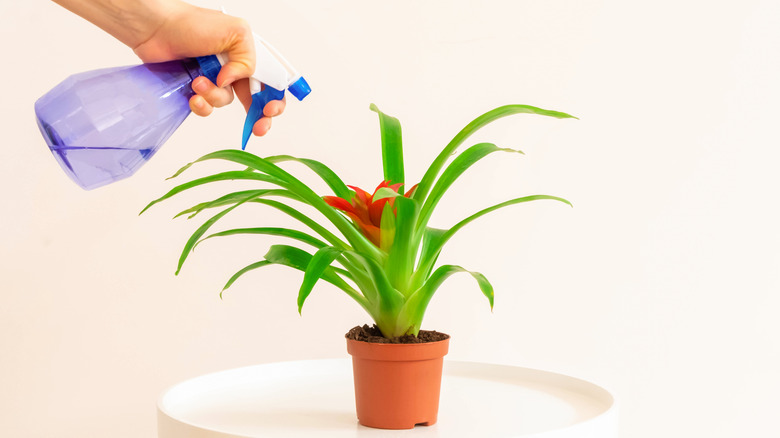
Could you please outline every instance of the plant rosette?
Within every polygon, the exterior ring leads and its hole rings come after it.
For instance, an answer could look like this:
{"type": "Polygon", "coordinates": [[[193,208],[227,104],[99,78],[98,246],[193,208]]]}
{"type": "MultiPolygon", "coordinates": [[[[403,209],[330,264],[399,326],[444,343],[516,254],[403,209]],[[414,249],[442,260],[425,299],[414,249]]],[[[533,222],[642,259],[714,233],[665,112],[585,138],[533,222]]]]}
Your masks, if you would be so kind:
{"type": "Polygon", "coordinates": [[[419,336],[425,312],[432,297],[448,277],[456,273],[468,273],[493,309],[494,288],[483,274],[467,270],[457,265],[436,263],[445,244],[463,227],[488,213],[513,205],[538,200],[552,200],[571,205],[566,199],[547,195],[530,195],[513,198],[478,211],[446,229],[429,227],[428,223],[438,203],[457,178],[478,161],[493,153],[523,153],[517,150],[501,148],[491,143],[478,143],[457,154],[458,149],[475,131],[500,118],[515,114],[533,114],[558,118],[574,118],[567,114],[524,105],[505,105],[479,116],[466,126],[444,147],[417,184],[406,187],[403,159],[401,128],[399,121],[371,106],[379,116],[384,178],[373,193],[345,184],[335,172],[319,161],[285,155],[262,157],[241,150],[224,150],[210,153],[183,167],[170,178],[175,178],[196,163],[211,160],[223,160],[240,165],[241,169],[224,171],[180,184],[147,205],[141,213],[155,204],[184,191],[210,183],[229,180],[254,181],[263,184],[261,188],[231,192],[211,201],[200,203],[175,215],[192,218],[209,209],[224,208],[197,228],[185,245],[178,262],[177,275],[193,249],[203,241],[215,237],[264,234],[282,237],[309,246],[312,251],[285,244],[272,245],[262,259],[239,270],[227,282],[220,295],[246,272],[274,264],[287,266],[304,272],[297,299],[299,313],[317,282],[321,279],[337,287],[359,304],[372,318],[376,327],[357,327],[347,334],[348,350],[353,358],[358,419],[362,425],[392,429],[410,428],[417,424],[436,423],[443,356],[448,352],[449,336],[441,334],[431,342],[422,342],[430,336],[419,336]],[[280,227],[260,227],[229,229],[206,235],[213,225],[233,210],[245,204],[261,204],[280,211],[298,221],[306,231],[280,227]],[[291,161],[302,163],[321,178],[332,191],[333,195],[321,196],[279,165],[291,161]],[[316,220],[295,208],[302,204],[312,207],[322,216],[316,220]],[[339,234],[332,232],[321,223],[330,223],[339,234]],[[433,387],[422,387],[424,381],[434,381],[433,387]]]}

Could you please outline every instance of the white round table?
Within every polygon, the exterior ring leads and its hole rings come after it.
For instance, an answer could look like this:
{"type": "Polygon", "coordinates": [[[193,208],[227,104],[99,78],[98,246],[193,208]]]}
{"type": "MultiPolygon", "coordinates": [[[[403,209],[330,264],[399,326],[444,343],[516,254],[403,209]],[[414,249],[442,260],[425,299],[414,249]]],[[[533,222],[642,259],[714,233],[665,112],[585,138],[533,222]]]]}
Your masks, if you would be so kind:
{"type": "Polygon", "coordinates": [[[355,411],[351,362],[348,358],[264,364],[209,374],[183,382],[167,390],[158,402],[158,437],[164,438],[289,437],[466,437],[617,438],[617,408],[615,398],[605,389],[586,381],[550,372],[518,367],[480,363],[445,361],[438,422],[433,426],[396,431],[367,428],[358,424],[355,411]]]}

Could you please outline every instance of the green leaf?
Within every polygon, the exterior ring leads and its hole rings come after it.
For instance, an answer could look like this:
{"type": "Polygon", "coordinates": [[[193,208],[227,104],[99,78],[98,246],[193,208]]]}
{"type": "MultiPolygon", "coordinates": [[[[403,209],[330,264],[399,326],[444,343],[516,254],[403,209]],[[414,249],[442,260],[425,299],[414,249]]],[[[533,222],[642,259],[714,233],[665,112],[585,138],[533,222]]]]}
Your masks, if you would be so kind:
{"type": "Polygon", "coordinates": [[[390,308],[395,306],[399,306],[405,299],[404,295],[394,288],[390,282],[384,269],[376,260],[362,253],[352,250],[344,251],[344,256],[350,256],[362,265],[366,274],[376,288],[378,293],[378,298],[376,302],[380,303],[380,307],[390,308]]]}
{"type": "Polygon", "coordinates": [[[381,112],[376,105],[371,104],[370,109],[379,115],[382,146],[382,154],[384,175],[384,179],[392,184],[397,183],[404,183],[404,174],[403,155],[401,126],[399,120],[381,112]]]}
{"type": "Polygon", "coordinates": [[[214,159],[218,159],[230,161],[243,165],[251,167],[274,177],[281,181],[280,186],[287,188],[321,213],[336,226],[341,233],[345,236],[352,246],[366,253],[379,260],[384,259],[384,254],[349,221],[340,213],[328,204],[318,195],[306,185],[290,174],[271,162],[247,152],[239,150],[224,150],[211,153],[199,158],[196,162],[214,159]]]}
{"type": "Polygon", "coordinates": [[[561,202],[571,206],[571,203],[565,199],[553,196],[545,195],[531,195],[517,198],[506,201],[481,210],[462,220],[449,229],[445,230],[426,228],[426,237],[423,241],[423,247],[419,265],[413,277],[413,284],[420,284],[427,278],[444,246],[456,232],[466,225],[478,218],[501,208],[508,206],[538,200],[553,200],[561,202]]]}
{"type": "Polygon", "coordinates": [[[192,249],[200,238],[211,226],[228,213],[242,204],[256,197],[256,192],[246,197],[234,205],[217,214],[208,220],[196,230],[186,243],[180,257],[175,275],[178,275],[184,263],[192,249]]]}
{"type": "Polygon", "coordinates": [[[229,161],[246,166],[274,177],[286,183],[297,180],[288,173],[274,164],[267,161],[255,155],[245,151],[234,149],[227,149],[209,153],[186,165],[174,176],[176,176],[184,170],[195,163],[216,159],[229,161]]]}
{"type": "Polygon", "coordinates": [[[499,151],[523,153],[520,151],[504,148],[500,148],[493,144],[489,143],[479,143],[469,148],[453,160],[453,161],[445,170],[431,191],[430,195],[423,205],[421,210],[420,217],[417,223],[418,228],[422,228],[426,226],[435,207],[445,192],[465,170],[475,163],[491,153],[499,151]]]}
{"type": "Polygon", "coordinates": [[[306,215],[300,212],[296,209],[278,201],[267,199],[254,199],[251,202],[267,205],[280,211],[297,220],[311,229],[322,237],[332,245],[342,248],[350,248],[350,246],[348,245],[324,227],[306,215]]]}
{"type": "Polygon", "coordinates": [[[310,294],[317,281],[323,276],[330,265],[343,251],[333,247],[326,246],[318,250],[310,260],[306,268],[302,285],[299,290],[298,301],[297,300],[299,314],[301,313],[303,305],[306,299],[310,294]]]}
{"type": "Polygon", "coordinates": [[[395,235],[395,215],[393,212],[393,208],[390,203],[386,203],[383,208],[380,223],[380,247],[383,251],[388,252],[391,250],[395,235]]]}
{"type": "Polygon", "coordinates": [[[212,234],[198,241],[193,248],[193,251],[201,242],[214,237],[219,237],[237,235],[255,234],[281,236],[286,237],[303,242],[318,248],[328,246],[326,243],[306,233],[293,229],[270,227],[256,227],[254,228],[246,228],[232,229],[212,234]]]}
{"type": "Polygon", "coordinates": [[[530,195],[505,201],[479,211],[459,222],[444,233],[439,242],[439,246],[441,246],[459,230],[464,226],[476,219],[498,209],[508,206],[537,200],[553,200],[558,201],[573,207],[569,201],[563,198],[547,195],[530,195]]]}
{"type": "Polygon", "coordinates": [[[396,192],[392,189],[388,187],[382,187],[377,190],[372,197],[372,201],[375,202],[382,199],[389,198],[402,197],[402,195],[396,192]]]}
{"type": "Polygon", "coordinates": [[[571,206],[573,205],[568,200],[558,197],[546,195],[531,195],[528,196],[512,199],[481,210],[462,220],[445,232],[435,243],[432,249],[433,252],[438,253],[447,241],[460,229],[474,220],[489,213],[504,207],[517,204],[538,200],[553,200],[561,202],[571,206]]]}
{"type": "Polygon", "coordinates": [[[426,227],[423,239],[423,243],[421,251],[421,259],[428,259],[435,256],[438,252],[436,250],[442,237],[445,235],[448,230],[439,229],[430,227],[426,227]]]}
{"type": "Polygon", "coordinates": [[[280,196],[301,201],[300,198],[295,195],[290,191],[282,189],[268,189],[266,190],[247,190],[230,193],[212,201],[200,203],[188,209],[182,211],[173,217],[176,218],[189,213],[188,219],[191,219],[205,209],[234,204],[244,197],[253,192],[261,192],[258,196],[280,196]]]}
{"type": "Polygon", "coordinates": [[[307,166],[318,175],[322,178],[322,179],[333,191],[335,195],[344,199],[352,199],[353,191],[347,187],[337,174],[324,164],[316,160],[304,158],[298,158],[287,155],[279,155],[275,156],[270,156],[265,158],[268,162],[275,163],[286,161],[295,161],[303,164],[307,166]]]}
{"type": "Polygon", "coordinates": [[[432,269],[435,264],[441,250],[440,240],[447,230],[439,229],[430,227],[426,227],[422,239],[422,246],[417,266],[413,275],[410,287],[414,290],[418,289],[428,278],[432,269]]]}
{"type": "Polygon", "coordinates": [[[412,293],[408,288],[417,251],[417,247],[414,243],[415,224],[420,210],[417,202],[411,199],[400,196],[393,201],[396,209],[395,230],[395,235],[386,266],[387,266],[387,274],[391,284],[398,290],[405,295],[412,293]]]}
{"type": "Polygon", "coordinates": [[[345,251],[344,254],[349,255],[360,261],[363,265],[373,288],[372,292],[365,290],[370,286],[364,284],[361,288],[366,296],[371,300],[372,307],[366,308],[372,316],[385,337],[391,338],[405,334],[406,327],[399,330],[396,323],[396,317],[405,301],[404,295],[393,287],[381,265],[375,260],[361,253],[354,251],[345,251]]]}
{"type": "MultiPolygon", "coordinates": [[[[270,246],[265,258],[275,264],[279,264],[297,269],[304,273],[311,259],[312,255],[306,251],[296,247],[280,244],[270,246]]],[[[343,269],[334,266],[330,266],[324,276],[332,280],[334,285],[344,284],[348,285],[339,275],[349,278],[351,274],[343,269]],[[331,274],[339,274],[334,276],[331,274]]]]}
{"type": "Polygon", "coordinates": [[[311,258],[311,254],[298,248],[287,245],[272,245],[269,249],[265,256],[265,259],[273,263],[288,266],[305,272],[307,266],[311,258]]]}
{"type": "Polygon", "coordinates": [[[476,118],[460,131],[448,144],[429,167],[419,184],[413,196],[414,199],[421,202],[428,196],[429,192],[441,170],[446,162],[455,152],[460,145],[475,132],[490,123],[496,120],[510,115],[526,113],[553,117],[561,119],[566,118],[577,118],[568,114],[556,111],[546,110],[531,106],[525,105],[506,105],[494,109],[476,118]]]}
{"type": "MultiPolygon", "coordinates": [[[[266,190],[251,190],[236,192],[223,196],[213,201],[202,203],[181,212],[174,217],[177,217],[191,212],[190,219],[204,209],[233,204],[239,201],[244,197],[255,192],[258,196],[248,202],[265,204],[275,208],[298,220],[319,234],[333,245],[348,248],[347,244],[342,241],[332,233],[304,214],[295,209],[277,201],[258,199],[263,196],[281,196],[304,203],[307,203],[288,190],[272,189],[266,190]]],[[[322,242],[310,236],[305,242],[317,246],[316,242],[322,242]]],[[[216,237],[216,235],[212,235],[199,241],[196,245],[210,237],[216,237]]],[[[256,230],[270,229],[270,228],[260,228],[256,230]]]]}
{"type": "Polygon", "coordinates": [[[244,274],[252,270],[271,264],[271,262],[264,260],[249,265],[235,273],[228,281],[220,293],[220,298],[222,298],[223,292],[227,289],[239,278],[244,274]]]}
{"type": "Polygon", "coordinates": [[[492,311],[494,300],[493,288],[485,276],[480,273],[469,271],[459,266],[453,265],[443,265],[438,268],[430,277],[421,288],[411,295],[399,313],[398,318],[400,322],[414,326],[418,331],[430,300],[445,280],[455,273],[462,272],[468,273],[476,280],[483,295],[487,297],[492,311]]]}
{"type": "Polygon", "coordinates": [[[285,184],[280,179],[264,174],[248,171],[228,171],[194,180],[177,186],[172,189],[164,195],[150,202],[139,214],[143,213],[152,206],[177,194],[189,189],[205,184],[218,181],[235,180],[255,180],[269,182],[278,185],[285,184]]]}
{"type": "MultiPolygon", "coordinates": [[[[271,263],[283,265],[305,272],[313,256],[305,251],[298,248],[286,245],[272,245],[264,258],[271,263]]],[[[338,275],[345,275],[344,271],[329,265],[325,270],[321,278],[339,288],[356,301],[371,314],[371,311],[365,298],[338,275]]]]}
{"type": "Polygon", "coordinates": [[[179,169],[172,175],[165,180],[168,180],[173,179],[177,177],[192,166],[196,162],[190,162],[179,169]]]}

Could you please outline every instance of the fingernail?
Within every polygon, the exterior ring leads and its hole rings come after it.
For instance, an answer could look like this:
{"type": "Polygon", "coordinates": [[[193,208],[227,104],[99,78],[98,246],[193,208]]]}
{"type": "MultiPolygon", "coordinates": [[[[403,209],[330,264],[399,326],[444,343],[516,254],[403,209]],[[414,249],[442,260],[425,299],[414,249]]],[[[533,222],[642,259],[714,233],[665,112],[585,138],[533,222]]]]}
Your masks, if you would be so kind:
{"type": "Polygon", "coordinates": [[[224,88],[232,84],[232,83],[235,79],[231,77],[229,77],[223,80],[221,85],[219,85],[220,88],[224,88]]]}
{"type": "Polygon", "coordinates": [[[193,87],[195,91],[200,91],[202,92],[206,91],[206,84],[204,80],[197,80],[193,82],[193,87]]]}

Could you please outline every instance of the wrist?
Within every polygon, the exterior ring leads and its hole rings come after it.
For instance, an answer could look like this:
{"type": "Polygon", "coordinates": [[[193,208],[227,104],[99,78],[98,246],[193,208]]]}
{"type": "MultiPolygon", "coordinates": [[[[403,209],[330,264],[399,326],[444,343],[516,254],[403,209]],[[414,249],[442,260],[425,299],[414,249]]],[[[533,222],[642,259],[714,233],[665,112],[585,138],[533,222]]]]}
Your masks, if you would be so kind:
{"type": "Polygon", "coordinates": [[[113,24],[112,28],[105,30],[133,50],[153,38],[161,28],[184,8],[191,5],[179,0],[125,0],[112,16],[113,24]]]}
{"type": "Polygon", "coordinates": [[[79,0],[53,0],[55,2],[99,27],[129,47],[135,48],[152,38],[159,28],[174,14],[190,5],[180,0],[133,0],[111,1],[79,0]]]}

